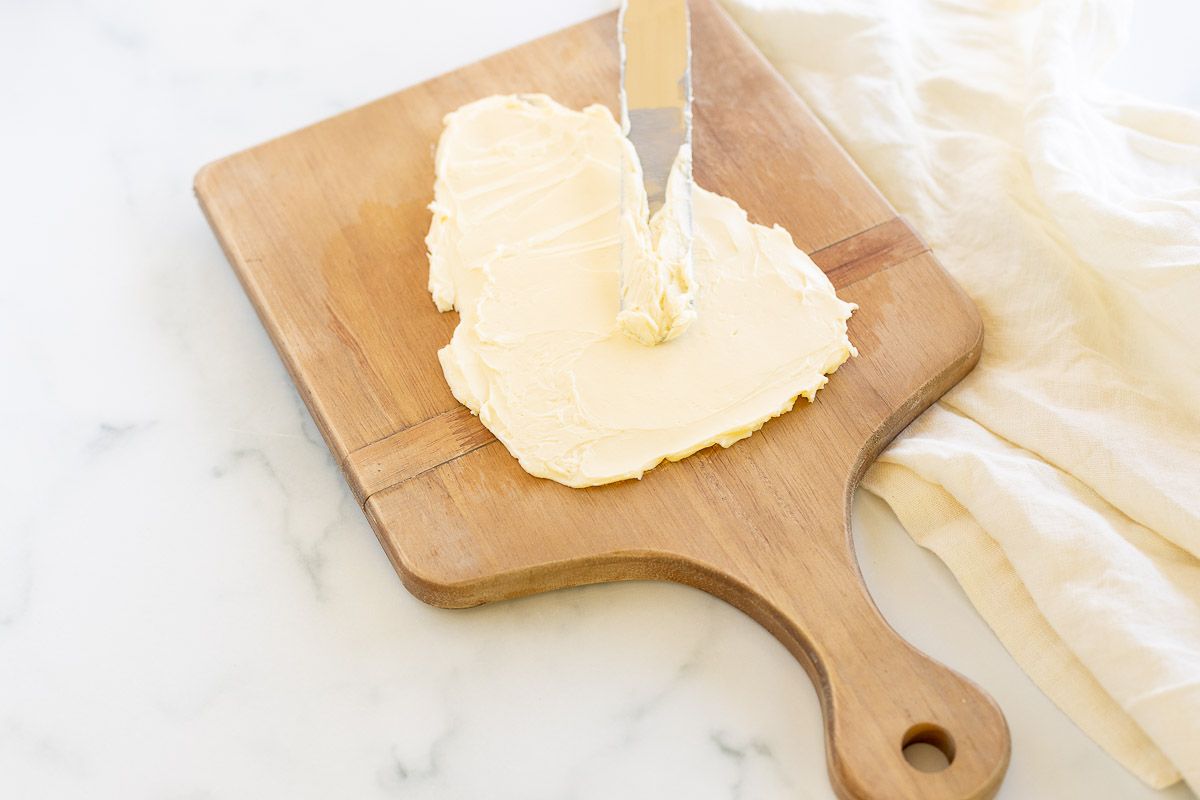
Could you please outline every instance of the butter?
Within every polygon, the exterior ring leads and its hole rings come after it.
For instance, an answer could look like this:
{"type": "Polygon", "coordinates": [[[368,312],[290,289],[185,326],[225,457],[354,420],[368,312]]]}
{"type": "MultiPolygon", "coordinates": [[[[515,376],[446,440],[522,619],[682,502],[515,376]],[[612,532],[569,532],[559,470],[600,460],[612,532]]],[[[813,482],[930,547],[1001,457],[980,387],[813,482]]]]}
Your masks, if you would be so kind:
{"type": "Polygon", "coordinates": [[[811,399],[854,351],[845,325],[855,306],[838,299],[827,278],[782,228],[753,225],[736,202],[695,186],[693,193],[691,270],[679,268],[679,251],[671,249],[669,225],[682,224],[670,196],[654,221],[646,221],[646,200],[636,156],[608,109],[598,104],[575,112],[542,95],[487,97],[449,114],[437,151],[432,225],[426,239],[430,263],[429,290],[440,311],[459,310],[459,324],[438,357],[453,395],[475,413],[529,473],[578,488],[640,477],[664,460],[678,460],[715,443],[726,448],[792,408],[797,397],[811,399]],[[646,267],[639,281],[620,282],[621,246],[638,248],[646,267]],[[641,334],[665,343],[644,347],[641,334]]]}

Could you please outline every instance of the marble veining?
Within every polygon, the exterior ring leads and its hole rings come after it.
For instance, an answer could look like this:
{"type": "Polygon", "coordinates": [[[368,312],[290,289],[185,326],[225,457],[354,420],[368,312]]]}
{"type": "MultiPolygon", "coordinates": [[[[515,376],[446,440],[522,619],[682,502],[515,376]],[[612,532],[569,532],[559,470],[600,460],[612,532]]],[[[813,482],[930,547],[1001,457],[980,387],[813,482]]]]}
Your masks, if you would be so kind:
{"type": "Polygon", "coordinates": [[[154,425],[153,420],[144,422],[130,422],[126,423],[102,422],[98,425],[96,433],[84,446],[85,451],[89,456],[97,457],[120,445],[133,436],[154,425]]]}
{"type": "MultiPolygon", "coordinates": [[[[594,800],[602,798],[830,798],[816,695],[791,655],[740,612],[689,588],[643,583],[590,587],[470,610],[448,611],[423,606],[404,590],[346,486],[191,196],[191,175],[208,161],[615,6],[612,0],[432,3],[276,3],[254,0],[169,3],[48,0],[0,4],[0,165],[6,279],[0,283],[0,419],[6,443],[0,463],[0,798],[78,797],[125,800],[263,798],[594,800]]],[[[1015,761],[1001,798],[1148,798],[1154,796],[1107,759],[1029,684],[977,617],[936,559],[917,549],[878,503],[860,497],[855,518],[864,571],[887,616],[914,643],[982,683],[1004,706],[1014,733],[1015,761]]]]}

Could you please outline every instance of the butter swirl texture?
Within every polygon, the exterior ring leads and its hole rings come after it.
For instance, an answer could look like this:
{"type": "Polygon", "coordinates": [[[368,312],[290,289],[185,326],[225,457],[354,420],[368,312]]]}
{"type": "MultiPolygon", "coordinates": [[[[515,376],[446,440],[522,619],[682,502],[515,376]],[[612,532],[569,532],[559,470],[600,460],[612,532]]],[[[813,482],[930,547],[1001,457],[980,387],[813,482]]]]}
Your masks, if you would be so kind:
{"type": "MultiPolygon", "coordinates": [[[[797,396],[811,399],[854,351],[846,332],[853,305],[839,300],[827,278],[782,228],[753,225],[735,202],[695,186],[693,194],[693,284],[685,281],[658,293],[661,261],[655,262],[646,216],[634,220],[639,203],[621,203],[621,191],[645,194],[640,180],[621,180],[632,150],[607,108],[597,105],[575,112],[542,95],[492,96],[449,113],[437,152],[433,220],[426,240],[430,260],[429,290],[440,311],[458,310],[460,323],[438,357],[454,397],[474,412],[531,474],[580,488],[638,477],[664,460],[678,460],[715,443],[727,447],[792,408],[797,396]],[[685,316],[691,292],[695,303],[686,334],[647,348],[628,334],[628,317],[619,323],[621,242],[646,248],[648,297],[666,297],[665,318],[685,316]]],[[[661,215],[673,214],[670,193],[661,215]]],[[[661,322],[648,313],[647,330],[661,322]]]]}

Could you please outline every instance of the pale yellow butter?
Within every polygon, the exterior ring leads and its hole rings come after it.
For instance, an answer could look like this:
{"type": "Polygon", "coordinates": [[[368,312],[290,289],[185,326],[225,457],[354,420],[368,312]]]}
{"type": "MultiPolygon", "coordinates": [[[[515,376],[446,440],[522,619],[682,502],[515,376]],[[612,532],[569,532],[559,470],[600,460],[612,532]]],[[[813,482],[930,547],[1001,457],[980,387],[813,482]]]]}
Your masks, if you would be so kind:
{"type": "MultiPolygon", "coordinates": [[[[854,350],[845,326],[855,306],[838,299],[827,278],[781,228],[753,225],[734,201],[694,187],[692,276],[672,271],[670,254],[646,252],[647,273],[640,305],[626,298],[626,310],[648,307],[646,330],[667,340],[651,348],[634,341],[627,313],[620,323],[620,246],[663,246],[662,220],[645,220],[645,193],[633,153],[633,178],[621,179],[632,151],[608,109],[598,105],[574,112],[541,95],[489,97],[450,113],[437,152],[433,221],[426,240],[430,259],[429,289],[440,310],[457,309],[462,316],[450,342],[438,355],[454,396],[474,412],[531,474],[579,488],[639,477],[664,459],[677,460],[716,443],[727,447],[791,408],[798,395],[811,399],[854,350]],[[634,196],[622,204],[621,191],[634,196]]],[[[669,194],[659,218],[676,213],[669,194]]]]}

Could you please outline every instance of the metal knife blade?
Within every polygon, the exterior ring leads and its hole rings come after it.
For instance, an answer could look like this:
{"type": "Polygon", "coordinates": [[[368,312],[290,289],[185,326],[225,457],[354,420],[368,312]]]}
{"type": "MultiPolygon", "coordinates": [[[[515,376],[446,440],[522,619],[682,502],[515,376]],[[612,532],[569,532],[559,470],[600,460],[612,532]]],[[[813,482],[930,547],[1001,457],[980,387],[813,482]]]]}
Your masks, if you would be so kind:
{"type": "MultiPolygon", "coordinates": [[[[619,16],[621,63],[621,101],[622,123],[640,158],[651,216],[663,206],[669,174],[682,145],[691,144],[692,108],[690,32],[687,0],[623,0],[619,16]]],[[[690,191],[691,177],[689,173],[687,200],[690,219],[690,191]]]]}

